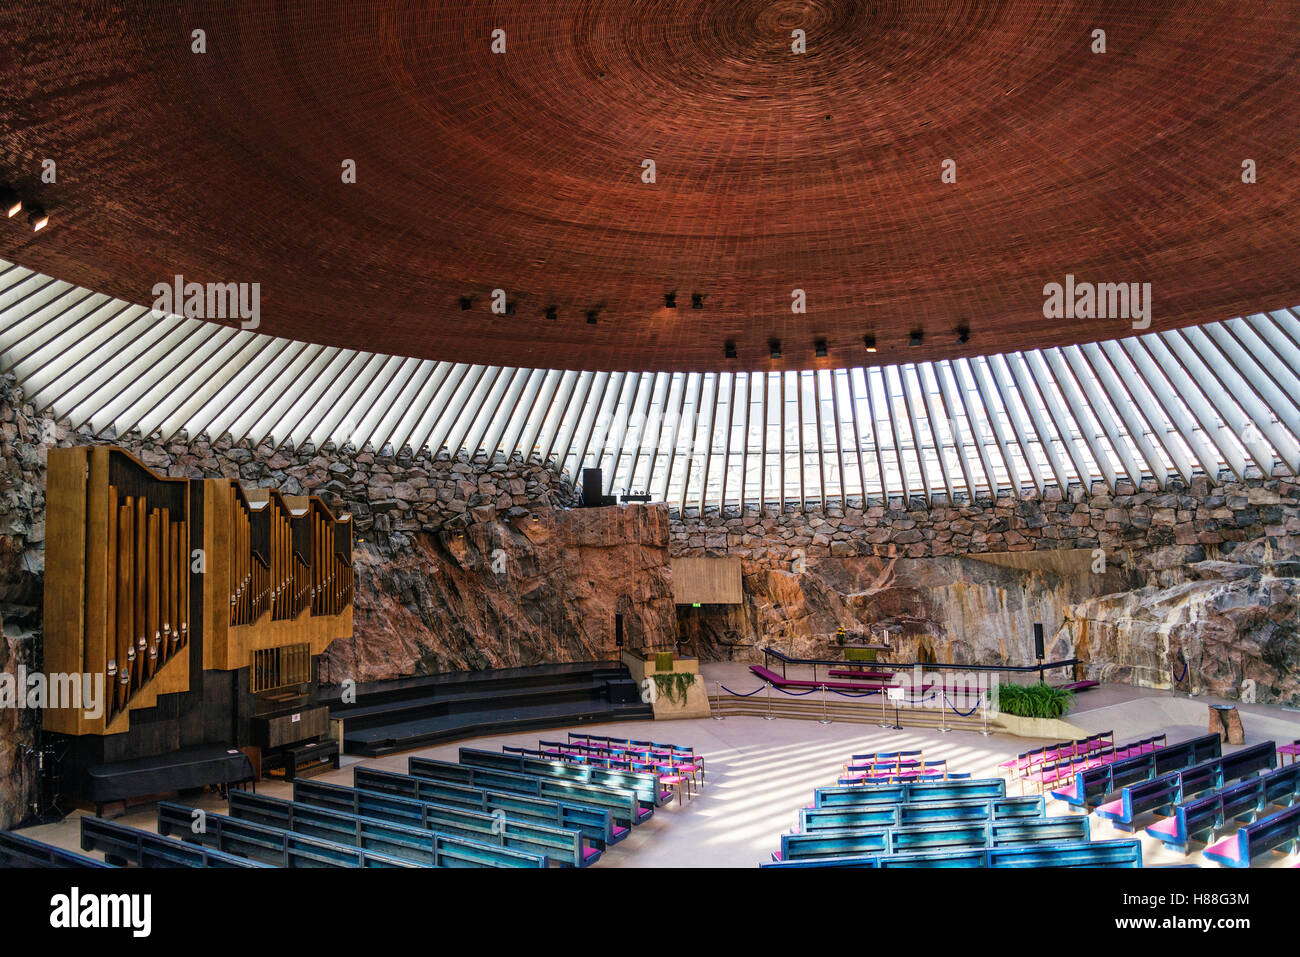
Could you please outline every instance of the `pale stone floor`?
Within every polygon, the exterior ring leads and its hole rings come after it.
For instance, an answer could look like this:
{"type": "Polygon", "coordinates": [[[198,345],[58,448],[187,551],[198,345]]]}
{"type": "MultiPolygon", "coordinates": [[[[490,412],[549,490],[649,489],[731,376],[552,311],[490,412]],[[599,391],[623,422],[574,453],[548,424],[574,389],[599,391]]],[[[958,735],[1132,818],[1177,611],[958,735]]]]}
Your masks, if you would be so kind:
{"type": "MultiPolygon", "coordinates": [[[[971,731],[889,730],[868,725],[734,716],[723,720],[693,719],[659,723],[623,722],[474,738],[377,759],[344,758],[341,770],[319,775],[314,779],[351,784],[351,766],[358,763],[403,772],[411,754],[455,761],[459,745],[497,750],[503,744],[534,744],[540,738],[562,738],[569,729],[623,737],[650,738],[693,746],[705,759],[707,776],[701,790],[683,805],[663,807],[627,839],[609,849],[595,867],[754,867],[779,847],[780,835],[793,825],[797,809],[811,803],[813,788],[833,784],[843,762],[854,752],[924,748],[927,760],[946,758],[951,769],[998,777],[997,763],[1042,742],[1001,734],[986,737],[971,731]]],[[[1114,728],[1117,743],[1165,731],[1172,742],[1205,731],[1206,698],[1189,699],[1128,687],[1108,686],[1081,697],[1069,719],[1090,731],[1114,728]]],[[[1300,739],[1300,714],[1266,706],[1241,706],[1248,742],[1300,739]]],[[[1195,845],[1186,859],[1140,833],[1146,865],[1191,863],[1214,868],[1195,845]]],[[[80,811],[61,822],[27,829],[31,836],[77,850],[80,811]]],[[[747,691],[759,683],[743,666],[725,664],[704,669],[711,694],[718,679],[737,691],[747,691]]],[[[130,811],[120,822],[155,830],[156,808],[149,805],[130,811]]],[[[1091,816],[1093,839],[1131,837],[1091,816]]],[[[1256,867],[1293,867],[1300,859],[1296,854],[1258,859],[1256,867]]],[[[259,793],[289,797],[289,787],[282,782],[259,782],[259,793]]],[[[223,803],[211,794],[191,802],[210,810],[223,811],[223,803]]],[[[1048,797],[1048,815],[1069,814],[1067,806],[1048,797]]]]}

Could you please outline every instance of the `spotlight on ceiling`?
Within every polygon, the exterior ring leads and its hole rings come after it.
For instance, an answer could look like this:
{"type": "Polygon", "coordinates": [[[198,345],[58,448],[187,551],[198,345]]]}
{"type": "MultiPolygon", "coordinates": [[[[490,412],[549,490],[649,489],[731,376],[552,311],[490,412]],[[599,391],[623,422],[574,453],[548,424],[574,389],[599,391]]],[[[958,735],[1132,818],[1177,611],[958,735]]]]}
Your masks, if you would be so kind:
{"type": "Polygon", "coordinates": [[[597,312],[594,310],[590,310],[585,313],[586,322],[593,325],[597,324],[597,312]]]}
{"type": "Polygon", "coordinates": [[[557,319],[558,312],[555,306],[546,307],[545,314],[545,318],[552,321],[557,319]]]}
{"type": "Polygon", "coordinates": [[[9,187],[5,186],[0,188],[0,205],[4,210],[8,218],[14,217],[22,208],[22,202],[15,191],[9,187]]]}
{"type": "Polygon", "coordinates": [[[827,342],[825,339],[817,339],[814,344],[815,348],[815,355],[818,357],[827,357],[828,353],[827,342]]]}
{"type": "Polygon", "coordinates": [[[734,341],[729,340],[725,342],[725,357],[729,359],[733,359],[737,358],[737,349],[734,341]]]}
{"type": "Polygon", "coordinates": [[[472,306],[472,301],[471,297],[465,296],[459,297],[459,304],[462,311],[468,311],[472,306]]]}
{"type": "Polygon", "coordinates": [[[917,329],[910,332],[909,345],[913,347],[920,346],[923,341],[923,330],[917,329]]]}
{"type": "Polygon", "coordinates": [[[665,293],[664,298],[664,308],[673,309],[677,308],[676,297],[675,293],[665,293]]]}
{"type": "Polygon", "coordinates": [[[774,359],[778,359],[782,357],[781,343],[779,339],[771,339],[769,342],[769,348],[770,358],[774,359]]]}
{"type": "Polygon", "coordinates": [[[506,307],[506,315],[513,316],[516,314],[516,303],[512,302],[507,302],[506,307]]]}
{"type": "Polygon", "coordinates": [[[871,334],[868,334],[863,336],[863,341],[865,348],[868,353],[876,353],[877,349],[875,336],[871,334]]]}
{"type": "Polygon", "coordinates": [[[957,337],[956,340],[959,344],[966,344],[970,339],[970,331],[969,327],[964,325],[957,327],[956,332],[957,337]]]}
{"type": "Polygon", "coordinates": [[[34,231],[39,231],[47,226],[49,222],[49,215],[39,206],[35,206],[29,211],[28,221],[34,231]]]}
{"type": "Polygon", "coordinates": [[[702,309],[704,296],[701,294],[696,293],[691,295],[691,301],[692,309],[702,309]]]}

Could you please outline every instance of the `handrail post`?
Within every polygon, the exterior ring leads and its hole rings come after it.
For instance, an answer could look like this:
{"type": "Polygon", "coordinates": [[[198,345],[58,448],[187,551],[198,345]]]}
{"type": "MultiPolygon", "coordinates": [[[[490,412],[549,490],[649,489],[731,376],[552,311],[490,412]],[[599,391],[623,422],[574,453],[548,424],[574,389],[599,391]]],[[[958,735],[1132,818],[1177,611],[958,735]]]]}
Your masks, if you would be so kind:
{"type": "Polygon", "coordinates": [[[762,719],[766,721],[774,720],[774,717],[771,713],[771,704],[772,700],[771,695],[772,687],[771,682],[765,682],[767,689],[767,713],[762,719]]]}
{"type": "Polygon", "coordinates": [[[951,729],[946,728],[946,710],[945,706],[946,700],[946,694],[941,686],[940,693],[940,700],[941,722],[939,730],[942,733],[948,733],[951,729]]]}
{"type": "Polygon", "coordinates": [[[721,714],[721,705],[723,692],[720,680],[716,682],[718,689],[719,706],[717,709],[713,709],[716,713],[711,715],[714,720],[725,720],[725,716],[721,714]]]}
{"type": "Polygon", "coordinates": [[[818,722],[824,725],[832,723],[827,714],[827,689],[824,682],[821,687],[823,702],[823,718],[818,722]]]}
{"type": "Polygon", "coordinates": [[[992,733],[988,728],[988,713],[987,702],[985,702],[981,694],[981,706],[983,721],[983,728],[979,733],[984,736],[988,737],[992,733]]]}

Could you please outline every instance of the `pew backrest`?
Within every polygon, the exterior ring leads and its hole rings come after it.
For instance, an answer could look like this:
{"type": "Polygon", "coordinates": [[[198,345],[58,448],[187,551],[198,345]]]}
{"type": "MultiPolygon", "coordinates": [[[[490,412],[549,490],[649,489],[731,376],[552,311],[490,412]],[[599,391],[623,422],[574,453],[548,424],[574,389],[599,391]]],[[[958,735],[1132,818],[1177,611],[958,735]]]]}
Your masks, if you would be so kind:
{"type": "Polygon", "coordinates": [[[95,817],[83,816],[81,820],[81,846],[83,850],[101,850],[110,860],[124,860],[142,867],[237,868],[264,867],[263,863],[204,847],[200,847],[172,840],[164,836],[95,817]]]}
{"type": "Polygon", "coordinates": [[[111,863],[48,844],[25,835],[9,831],[0,831],[0,867],[13,868],[113,868],[111,863]]]}

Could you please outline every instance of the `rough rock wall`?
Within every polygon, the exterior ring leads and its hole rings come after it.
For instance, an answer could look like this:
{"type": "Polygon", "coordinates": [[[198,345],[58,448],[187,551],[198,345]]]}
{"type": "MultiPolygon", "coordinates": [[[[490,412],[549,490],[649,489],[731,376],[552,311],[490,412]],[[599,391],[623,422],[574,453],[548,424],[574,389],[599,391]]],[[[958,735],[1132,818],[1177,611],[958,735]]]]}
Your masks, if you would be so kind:
{"type": "Polygon", "coordinates": [[[1300,698],[1300,483],[1280,477],[1210,487],[1204,479],[1159,490],[1149,481],[1139,489],[1122,485],[1114,496],[1098,484],[1088,496],[1078,488],[1040,500],[1005,497],[961,506],[830,508],[825,513],[715,516],[673,524],[673,555],[741,555],[746,598],[739,608],[681,611],[682,634],[702,657],[757,661],[763,644],[800,656],[836,655],[834,631],[889,633],[900,657],[956,662],[1033,661],[1032,623],[1042,621],[1049,637],[1049,657],[1085,659],[1084,674],[1104,679],[1296,705],[1300,698]]]}

